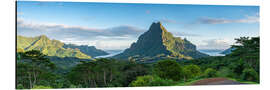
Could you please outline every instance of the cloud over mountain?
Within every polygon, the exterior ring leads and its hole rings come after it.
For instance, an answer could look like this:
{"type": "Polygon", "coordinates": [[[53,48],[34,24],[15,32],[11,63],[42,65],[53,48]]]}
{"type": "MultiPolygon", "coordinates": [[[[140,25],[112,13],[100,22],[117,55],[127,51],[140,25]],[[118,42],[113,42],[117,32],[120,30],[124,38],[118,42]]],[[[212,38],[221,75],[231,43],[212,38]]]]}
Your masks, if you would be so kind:
{"type": "Polygon", "coordinates": [[[225,39],[211,39],[209,40],[205,40],[204,39],[203,44],[199,45],[198,48],[203,49],[226,49],[230,47],[230,45],[231,45],[229,40],[225,39]]]}
{"type": "MultiPolygon", "coordinates": [[[[99,43],[110,40],[123,42],[124,41],[134,41],[133,39],[139,35],[144,32],[144,30],[136,27],[126,25],[109,28],[93,28],[78,26],[72,26],[60,24],[40,23],[34,22],[30,22],[23,19],[18,18],[17,21],[17,29],[18,35],[33,36],[43,35],[43,34],[53,39],[62,40],[60,41],[66,42],[78,44],[96,45],[91,42],[95,41],[97,41],[93,43],[99,43]]],[[[110,48],[109,47],[108,44],[106,47],[110,48]]],[[[97,46],[97,47],[102,48],[104,47],[101,47],[97,46]]]]}
{"type": "Polygon", "coordinates": [[[40,33],[41,34],[55,35],[59,36],[54,38],[63,38],[69,36],[75,36],[81,39],[87,38],[87,39],[99,36],[110,37],[131,37],[136,36],[145,31],[136,27],[130,26],[121,26],[109,28],[102,29],[85,27],[77,26],[72,26],[60,24],[44,24],[32,22],[26,22],[26,21],[22,19],[18,19],[17,23],[18,29],[18,33],[30,34],[34,32],[34,34],[40,33]]]}

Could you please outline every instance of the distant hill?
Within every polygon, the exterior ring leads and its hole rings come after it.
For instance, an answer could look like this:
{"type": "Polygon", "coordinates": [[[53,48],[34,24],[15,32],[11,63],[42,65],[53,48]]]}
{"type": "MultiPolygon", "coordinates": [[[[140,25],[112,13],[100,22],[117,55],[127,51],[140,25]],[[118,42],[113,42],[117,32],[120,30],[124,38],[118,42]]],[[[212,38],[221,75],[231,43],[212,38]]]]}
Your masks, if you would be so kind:
{"type": "Polygon", "coordinates": [[[110,54],[102,50],[98,49],[97,50],[94,46],[82,45],[67,44],[66,43],[63,47],[67,49],[69,48],[74,49],[78,49],[83,53],[93,57],[107,55],[110,54]]]}
{"type": "Polygon", "coordinates": [[[199,51],[203,53],[207,54],[211,56],[224,56],[224,54],[219,54],[223,51],[225,50],[223,49],[200,49],[197,51],[199,51]]]}
{"type": "Polygon", "coordinates": [[[186,39],[183,39],[179,37],[173,37],[173,35],[165,29],[161,23],[159,22],[155,23],[154,21],[150,27],[148,31],[142,34],[138,39],[136,43],[131,44],[130,48],[126,49],[124,52],[113,57],[114,58],[120,59],[139,60],[150,60],[166,58],[181,59],[190,59],[204,57],[209,56],[209,55],[202,53],[196,50],[196,46],[186,39]]]}
{"type": "Polygon", "coordinates": [[[63,47],[65,44],[57,40],[51,40],[47,37],[44,35],[40,35],[42,36],[32,37],[17,36],[17,51],[20,52],[31,50],[39,50],[43,53],[49,56],[66,57],[73,57],[81,59],[89,59],[92,57],[86,54],[81,52],[80,49],[65,48],[63,47]]]}
{"type": "Polygon", "coordinates": [[[231,48],[233,47],[229,48],[221,52],[220,54],[225,54],[226,55],[232,53],[233,50],[235,50],[235,48],[231,48]]]}

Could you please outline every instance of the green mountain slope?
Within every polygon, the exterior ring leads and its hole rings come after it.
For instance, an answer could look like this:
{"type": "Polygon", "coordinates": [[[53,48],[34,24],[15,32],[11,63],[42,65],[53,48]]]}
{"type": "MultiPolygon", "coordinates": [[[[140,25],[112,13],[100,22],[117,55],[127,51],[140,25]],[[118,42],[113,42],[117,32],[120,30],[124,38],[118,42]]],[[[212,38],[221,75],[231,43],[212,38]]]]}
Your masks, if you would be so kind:
{"type": "Polygon", "coordinates": [[[105,55],[106,55],[110,54],[102,50],[95,48],[94,46],[80,45],[69,44],[65,44],[63,47],[67,49],[69,48],[73,49],[77,49],[76,48],[80,50],[81,52],[91,56],[93,57],[105,55]]]}
{"type": "Polygon", "coordinates": [[[190,59],[204,57],[209,56],[196,50],[196,46],[187,40],[186,39],[182,39],[179,37],[173,37],[172,33],[168,32],[162,25],[160,22],[156,22],[158,23],[154,23],[150,26],[149,30],[140,36],[136,43],[134,43],[127,49],[122,53],[115,56],[112,58],[125,59],[133,59],[138,60],[142,59],[145,60],[149,59],[166,58],[185,59],[190,59]]]}
{"type": "Polygon", "coordinates": [[[91,57],[81,52],[79,49],[63,48],[64,45],[65,44],[57,40],[51,40],[47,37],[44,35],[40,35],[42,36],[35,37],[31,37],[17,36],[17,50],[20,51],[36,50],[40,50],[43,53],[48,55],[49,56],[66,57],[74,57],[82,59],[90,59],[91,57]]]}

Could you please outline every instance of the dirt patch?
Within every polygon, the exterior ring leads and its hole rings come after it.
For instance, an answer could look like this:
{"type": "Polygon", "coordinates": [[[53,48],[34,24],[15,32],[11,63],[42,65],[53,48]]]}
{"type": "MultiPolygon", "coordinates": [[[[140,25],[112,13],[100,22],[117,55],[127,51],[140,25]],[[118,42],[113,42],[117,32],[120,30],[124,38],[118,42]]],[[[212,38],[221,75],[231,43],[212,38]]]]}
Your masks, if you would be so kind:
{"type": "Polygon", "coordinates": [[[191,85],[230,85],[241,84],[241,83],[231,80],[224,78],[209,78],[201,80],[200,80],[196,82],[195,82],[191,85]]]}

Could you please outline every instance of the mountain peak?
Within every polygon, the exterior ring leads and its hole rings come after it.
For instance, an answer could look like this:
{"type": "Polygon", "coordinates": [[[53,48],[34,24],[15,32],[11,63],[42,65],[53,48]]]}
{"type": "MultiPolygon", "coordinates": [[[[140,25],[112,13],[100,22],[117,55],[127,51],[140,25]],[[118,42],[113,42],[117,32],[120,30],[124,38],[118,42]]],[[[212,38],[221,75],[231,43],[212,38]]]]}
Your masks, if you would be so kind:
{"type": "Polygon", "coordinates": [[[168,32],[164,27],[160,21],[156,22],[153,22],[150,27],[149,29],[146,33],[157,34],[164,35],[162,33],[166,32],[164,33],[168,32]]]}
{"type": "Polygon", "coordinates": [[[123,59],[138,56],[142,58],[147,57],[153,58],[158,57],[160,57],[159,55],[166,55],[161,57],[165,57],[174,57],[180,59],[186,59],[202,57],[207,56],[206,54],[201,53],[196,50],[196,46],[187,40],[186,39],[184,40],[180,38],[174,37],[172,33],[168,32],[162,24],[158,21],[159,22],[153,22],[150,27],[148,31],[147,31],[141,35],[140,36],[136,43],[134,43],[127,49],[122,53],[115,56],[117,58],[123,59]]]}
{"type": "Polygon", "coordinates": [[[41,35],[37,37],[40,39],[49,40],[49,38],[45,35],[41,35]]]}

